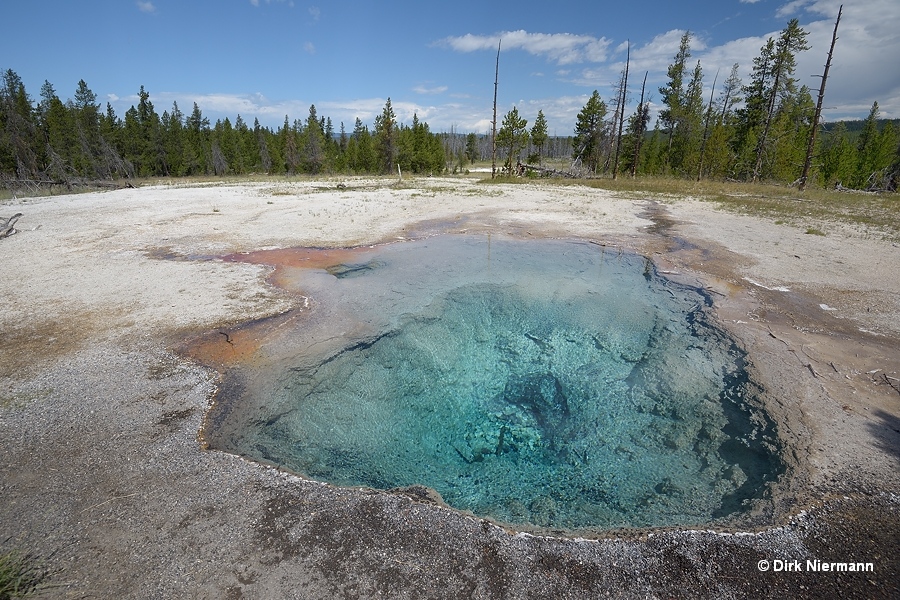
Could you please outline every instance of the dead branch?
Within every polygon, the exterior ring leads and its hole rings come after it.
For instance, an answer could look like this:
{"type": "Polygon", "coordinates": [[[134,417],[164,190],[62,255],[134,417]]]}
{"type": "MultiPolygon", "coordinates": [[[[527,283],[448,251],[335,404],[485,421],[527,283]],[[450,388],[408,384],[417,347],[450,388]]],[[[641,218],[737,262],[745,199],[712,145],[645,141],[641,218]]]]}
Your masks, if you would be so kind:
{"type": "Polygon", "coordinates": [[[889,386],[900,394],[900,380],[890,377],[886,374],[883,373],[882,376],[884,380],[889,386]],[[899,382],[897,384],[893,383],[892,384],[892,380],[899,382]]]}
{"type": "Polygon", "coordinates": [[[24,214],[20,213],[17,213],[11,217],[7,218],[0,217],[0,239],[8,237],[12,235],[17,231],[14,226],[16,222],[24,214]]]}
{"type": "Polygon", "coordinates": [[[876,193],[875,191],[862,190],[844,187],[840,181],[835,185],[834,190],[836,191],[850,193],[863,194],[872,195],[876,193]]]}
{"type": "Polygon", "coordinates": [[[20,179],[7,179],[0,181],[0,186],[9,190],[24,189],[36,193],[40,192],[41,188],[46,187],[52,189],[53,186],[66,186],[69,190],[73,187],[89,188],[104,188],[113,189],[132,188],[136,187],[129,181],[118,181],[98,180],[84,181],[75,179],[71,180],[43,179],[20,179]]]}
{"type": "Polygon", "coordinates": [[[568,171],[563,171],[532,165],[524,165],[525,170],[532,170],[540,173],[542,177],[558,177],[574,179],[582,178],[579,175],[568,171]]]}

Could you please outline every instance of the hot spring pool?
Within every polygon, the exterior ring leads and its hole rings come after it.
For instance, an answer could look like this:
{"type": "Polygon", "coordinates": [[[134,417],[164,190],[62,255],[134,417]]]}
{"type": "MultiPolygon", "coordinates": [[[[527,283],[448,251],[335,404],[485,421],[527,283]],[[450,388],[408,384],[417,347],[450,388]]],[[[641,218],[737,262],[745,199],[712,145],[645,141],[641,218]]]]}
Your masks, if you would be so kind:
{"type": "Polygon", "coordinates": [[[270,329],[258,352],[227,370],[205,433],[210,445],[337,485],[387,489],[420,484],[435,489],[449,506],[511,525],[568,530],[702,524],[743,511],[752,500],[762,497],[782,470],[773,424],[755,401],[758,387],[747,378],[744,352],[707,318],[708,299],[698,290],[668,281],[640,256],[579,241],[498,239],[485,236],[448,235],[356,250],[325,268],[283,267],[277,280],[310,298],[309,310],[270,329]]]}

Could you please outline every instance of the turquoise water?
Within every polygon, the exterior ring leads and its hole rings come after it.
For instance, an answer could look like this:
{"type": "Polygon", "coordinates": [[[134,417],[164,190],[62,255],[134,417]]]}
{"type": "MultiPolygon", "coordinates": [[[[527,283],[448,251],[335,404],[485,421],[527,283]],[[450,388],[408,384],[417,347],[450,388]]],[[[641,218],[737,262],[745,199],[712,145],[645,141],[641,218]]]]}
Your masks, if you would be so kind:
{"type": "Polygon", "coordinates": [[[360,254],[359,261],[319,270],[294,270],[290,284],[311,297],[311,311],[270,338],[253,362],[228,372],[208,436],[213,446],[279,465],[309,477],[339,485],[386,489],[418,484],[434,488],[450,506],[510,524],[575,530],[602,527],[700,524],[742,510],[748,500],[761,496],[780,471],[772,425],[753,403],[754,389],[743,370],[744,354],[706,319],[707,299],[696,290],[666,281],[645,258],[578,241],[520,241],[474,236],[441,236],[373,248],[360,254]]]}

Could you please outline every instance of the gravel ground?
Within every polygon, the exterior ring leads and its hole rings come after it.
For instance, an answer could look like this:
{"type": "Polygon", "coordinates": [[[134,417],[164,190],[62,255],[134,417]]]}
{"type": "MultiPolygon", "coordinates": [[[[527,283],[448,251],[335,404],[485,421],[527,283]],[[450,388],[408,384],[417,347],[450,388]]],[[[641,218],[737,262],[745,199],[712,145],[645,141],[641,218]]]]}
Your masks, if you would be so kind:
{"type": "Polygon", "coordinates": [[[0,214],[23,212],[16,235],[0,241],[0,475],[0,547],[31,551],[48,569],[44,598],[899,598],[900,588],[900,392],[890,386],[900,371],[900,284],[896,277],[900,248],[848,231],[823,238],[755,218],[731,215],[687,198],[659,204],[596,190],[543,186],[486,186],[467,180],[426,180],[396,186],[377,180],[277,182],[226,186],[166,186],[11,202],[0,208],[0,214]],[[740,520],[684,529],[585,532],[574,538],[555,532],[519,532],[440,506],[424,488],[384,491],[334,488],[202,447],[197,435],[220,374],[178,355],[187,338],[302,306],[302,301],[266,283],[267,268],[213,259],[225,253],[288,246],[348,246],[444,231],[487,230],[519,235],[577,236],[643,252],[671,277],[705,287],[714,298],[717,317],[751,354],[755,376],[766,386],[766,408],[778,425],[789,470],[771,496],[740,520]],[[813,570],[815,564],[873,563],[869,573],[813,570]]]}

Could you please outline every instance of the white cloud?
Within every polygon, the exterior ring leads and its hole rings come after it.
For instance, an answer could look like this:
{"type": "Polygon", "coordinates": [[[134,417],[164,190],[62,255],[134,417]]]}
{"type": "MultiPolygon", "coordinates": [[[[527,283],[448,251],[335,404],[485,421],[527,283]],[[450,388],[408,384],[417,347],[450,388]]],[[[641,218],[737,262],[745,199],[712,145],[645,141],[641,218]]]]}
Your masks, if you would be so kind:
{"type": "Polygon", "coordinates": [[[524,50],[533,55],[542,56],[561,65],[588,62],[604,62],[607,57],[607,49],[612,40],[584,35],[565,33],[548,34],[527,32],[522,30],[497,33],[491,36],[482,36],[470,34],[456,37],[448,37],[438,41],[435,45],[446,46],[460,52],[471,52],[481,50],[495,50],[500,42],[501,50],[524,50]]]}
{"type": "Polygon", "coordinates": [[[304,51],[305,51],[310,54],[314,54],[316,53],[316,49],[313,43],[309,41],[308,41],[303,44],[304,51]]]}
{"type": "MultiPolygon", "coordinates": [[[[826,120],[836,120],[851,114],[865,116],[874,101],[878,101],[883,118],[900,118],[900,71],[897,67],[897,58],[900,54],[900,10],[894,0],[867,0],[851,5],[845,4],[839,27],[832,65],[826,87],[825,116],[826,120]]],[[[809,32],[808,42],[812,49],[798,56],[797,74],[805,84],[817,88],[820,79],[811,77],[822,73],[831,40],[840,0],[815,0],[805,9],[822,19],[800,24],[809,32]]]]}
{"type": "MultiPolygon", "coordinates": [[[[896,66],[896,57],[900,55],[900,37],[895,34],[900,28],[900,13],[895,0],[865,0],[852,5],[844,5],[826,91],[823,118],[829,122],[847,118],[864,118],[875,101],[879,103],[883,118],[900,118],[900,71],[896,66]]],[[[814,98],[818,91],[841,0],[796,0],[778,7],[775,17],[782,18],[792,15],[799,19],[801,27],[808,32],[807,43],[810,49],[797,55],[796,77],[800,84],[808,86],[814,98]]],[[[714,75],[719,69],[719,83],[727,77],[733,63],[739,63],[741,76],[748,82],[753,60],[769,37],[777,38],[781,31],[773,31],[762,35],[735,39],[693,54],[702,61],[708,91],[714,75]]],[[[665,65],[671,62],[671,56],[658,67],[660,79],[665,77],[665,65]]]]}
{"type": "MultiPolygon", "coordinates": [[[[595,88],[606,101],[613,96],[612,87],[623,65],[624,51],[619,41],[567,34],[535,34],[522,31],[486,36],[471,35],[444,39],[435,44],[455,51],[495,53],[499,36],[503,35],[502,50],[522,50],[554,66],[545,69],[547,75],[535,94],[513,88],[512,81],[501,87],[499,115],[505,114],[516,102],[520,115],[532,124],[538,110],[542,110],[550,123],[551,134],[571,135],[575,117],[595,88]],[[574,88],[552,85],[551,79],[579,86],[574,88]],[[588,56],[602,56],[602,60],[591,61],[588,56]],[[602,49],[590,54],[593,45],[602,49]]],[[[900,56],[900,15],[895,0],[859,0],[859,5],[845,5],[825,100],[825,119],[864,118],[876,99],[885,118],[900,118],[900,71],[896,67],[896,56],[900,56]]],[[[370,128],[384,107],[386,97],[348,98],[321,97],[272,100],[260,94],[223,94],[153,93],[153,100],[158,110],[169,109],[175,99],[186,114],[195,101],[211,121],[240,114],[250,124],[257,117],[264,126],[280,127],[286,114],[292,119],[306,117],[310,104],[314,102],[320,115],[330,117],[336,130],[342,121],[349,132],[357,116],[370,128]]],[[[489,132],[492,86],[484,85],[485,91],[450,97],[444,81],[414,80],[395,89],[406,91],[391,99],[398,120],[410,125],[414,113],[435,131],[489,132]]],[[[704,73],[704,100],[708,100],[714,77],[719,70],[716,96],[733,63],[739,63],[741,76],[748,83],[752,62],[768,37],[778,36],[778,29],[711,45],[707,34],[692,38],[690,68],[700,59],[704,73]]],[[[801,26],[809,32],[808,42],[812,49],[797,56],[796,76],[801,83],[816,89],[823,69],[840,0],[812,0],[796,7],[801,26]]],[[[645,70],[649,72],[646,97],[655,112],[659,107],[658,87],[666,83],[666,70],[676,54],[683,30],[677,29],[660,32],[646,43],[631,46],[630,109],[636,104],[645,70]]],[[[138,98],[107,95],[120,117],[138,98]]],[[[532,64],[526,72],[545,70],[544,66],[532,64]]],[[[772,28],[780,28],[787,22],[778,18],[772,28]]],[[[779,5],[773,4],[768,15],[774,17],[779,5]]],[[[491,82],[493,74],[493,56],[488,68],[491,82]]]]}
{"type": "MultiPolygon", "coordinates": [[[[642,77],[645,71],[649,71],[651,79],[665,77],[666,70],[678,51],[684,30],[676,29],[659,34],[643,46],[631,46],[629,70],[633,78],[642,77]]],[[[564,81],[577,85],[600,90],[615,85],[625,65],[625,44],[620,44],[616,49],[617,61],[583,69],[579,72],[562,71],[558,73],[564,81]]],[[[707,47],[705,39],[692,33],[690,44],[691,56],[688,62],[689,68],[693,68],[699,56],[707,47]]]]}
{"type": "MultiPolygon", "coordinates": [[[[287,3],[288,6],[292,8],[296,5],[293,0],[275,0],[275,2],[280,3],[287,3]]],[[[260,5],[260,0],[250,0],[250,5],[257,7],[260,5]]],[[[272,0],[265,0],[266,4],[272,4],[272,0]]],[[[310,9],[311,11],[314,9],[310,9]]]]}
{"type": "Polygon", "coordinates": [[[154,4],[150,1],[137,1],[136,4],[139,10],[142,12],[150,14],[155,13],[157,9],[154,4]]]}
{"type": "Polygon", "coordinates": [[[432,95],[437,94],[441,94],[447,91],[448,86],[437,86],[429,88],[421,85],[412,88],[413,91],[419,94],[432,95]]]}
{"type": "Polygon", "coordinates": [[[313,20],[318,21],[321,15],[321,11],[319,7],[315,6],[310,6],[312,7],[309,7],[308,11],[313,20]]]}
{"type": "Polygon", "coordinates": [[[797,14],[806,6],[812,3],[813,0],[793,0],[781,6],[776,12],[776,17],[781,18],[789,17],[789,16],[797,14]]]}

